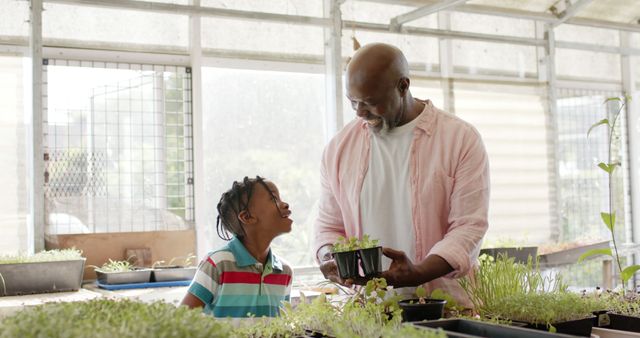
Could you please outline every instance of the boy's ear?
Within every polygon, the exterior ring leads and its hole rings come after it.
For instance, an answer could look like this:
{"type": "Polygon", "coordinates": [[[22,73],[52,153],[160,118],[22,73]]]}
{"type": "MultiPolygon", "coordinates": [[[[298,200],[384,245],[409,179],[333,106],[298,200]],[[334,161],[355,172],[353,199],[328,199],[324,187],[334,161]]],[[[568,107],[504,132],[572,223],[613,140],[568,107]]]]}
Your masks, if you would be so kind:
{"type": "Polygon", "coordinates": [[[251,224],[255,223],[256,219],[250,214],[248,210],[242,210],[238,215],[238,219],[241,223],[246,224],[251,224]]]}

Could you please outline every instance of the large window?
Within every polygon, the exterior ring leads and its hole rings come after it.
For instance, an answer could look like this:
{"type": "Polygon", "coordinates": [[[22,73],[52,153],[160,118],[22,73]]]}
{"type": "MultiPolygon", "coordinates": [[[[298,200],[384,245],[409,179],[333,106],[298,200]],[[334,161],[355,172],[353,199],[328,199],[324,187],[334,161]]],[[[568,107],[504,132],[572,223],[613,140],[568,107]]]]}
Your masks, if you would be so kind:
{"type": "Polygon", "coordinates": [[[455,95],[456,115],[473,124],[482,136],[490,159],[491,195],[489,215],[489,228],[486,240],[488,244],[511,242],[534,244],[548,242],[552,226],[550,222],[549,179],[547,148],[547,123],[540,88],[516,86],[499,86],[464,84],[456,84],[455,95]]]}
{"type": "MultiPolygon", "coordinates": [[[[609,198],[609,184],[607,176],[597,165],[601,162],[608,163],[608,128],[602,127],[592,130],[587,139],[587,132],[591,126],[604,118],[612,118],[612,114],[617,111],[616,102],[605,103],[606,98],[621,95],[615,92],[560,89],[558,97],[558,149],[560,213],[560,241],[593,241],[603,238],[608,238],[608,231],[602,223],[600,212],[608,212],[609,198]]],[[[624,165],[615,171],[613,176],[614,198],[613,203],[617,211],[617,238],[625,242],[625,192],[624,171],[628,169],[628,161],[621,143],[619,137],[614,143],[612,150],[612,158],[614,162],[620,162],[624,165]]],[[[625,129],[625,116],[617,121],[618,135],[625,129]]]]}
{"type": "Polygon", "coordinates": [[[49,65],[45,67],[45,188],[45,206],[47,234],[173,230],[189,227],[193,219],[193,190],[191,100],[191,80],[189,68],[180,67],[49,60],[49,65]]]}
{"type": "Polygon", "coordinates": [[[199,237],[204,245],[199,245],[200,255],[225,243],[217,238],[215,227],[217,213],[216,206],[222,193],[230,188],[234,180],[242,180],[244,176],[254,177],[259,175],[273,181],[279,188],[281,197],[290,204],[294,223],[292,232],[276,239],[273,246],[275,251],[296,266],[312,264],[311,241],[313,237],[312,226],[317,213],[317,200],[319,196],[319,172],[321,155],[325,142],[323,123],[325,118],[324,76],[319,74],[210,68],[203,68],[203,102],[204,136],[203,145],[206,199],[206,225],[199,224],[199,237]]]}
{"type": "Polygon", "coordinates": [[[3,155],[3,159],[0,163],[0,201],[0,234],[0,253],[8,253],[23,252],[27,250],[27,223],[28,211],[27,179],[27,126],[23,106],[23,59],[19,57],[0,55],[0,135],[0,151],[3,155]]]}

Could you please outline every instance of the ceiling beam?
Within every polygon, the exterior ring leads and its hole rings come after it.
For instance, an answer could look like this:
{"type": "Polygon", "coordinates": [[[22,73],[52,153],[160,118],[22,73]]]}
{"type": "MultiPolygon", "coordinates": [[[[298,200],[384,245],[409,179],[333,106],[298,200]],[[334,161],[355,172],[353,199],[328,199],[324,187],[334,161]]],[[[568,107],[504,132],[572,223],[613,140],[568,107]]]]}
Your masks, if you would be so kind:
{"type": "MultiPolygon", "coordinates": [[[[570,0],[560,0],[564,1],[567,6],[563,11],[557,14],[557,21],[551,24],[555,27],[562,24],[573,17],[581,10],[594,0],[578,0],[571,4],[570,0]]],[[[556,7],[555,7],[554,5],[551,9],[552,13],[556,7]]]]}
{"type": "MultiPolygon", "coordinates": [[[[532,20],[554,24],[553,23],[558,21],[558,17],[550,13],[544,12],[536,12],[511,8],[476,4],[464,4],[455,7],[454,12],[487,15],[511,18],[532,20]]],[[[566,24],[594,27],[635,32],[640,32],[640,24],[632,23],[626,23],[578,17],[573,17],[566,20],[566,24]]],[[[425,4],[426,0],[397,0],[395,3],[388,0],[361,0],[363,1],[390,4],[399,4],[407,6],[419,6],[425,4]]],[[[438,1],[430,1],[431,4],[435,4],[438,1]]]]}
{"type": "Polygon", "coordinates": [[[440,1],[436,3],[423,6],[404,14],[395,17],[390,20],[390,25],[391,29],[395,31],[399,31],[404,24],[424,17],[437,12],[448,9],[452,8],[459,5],[464,4],[468,0],[447,0],[445,1],[440,1]]]}

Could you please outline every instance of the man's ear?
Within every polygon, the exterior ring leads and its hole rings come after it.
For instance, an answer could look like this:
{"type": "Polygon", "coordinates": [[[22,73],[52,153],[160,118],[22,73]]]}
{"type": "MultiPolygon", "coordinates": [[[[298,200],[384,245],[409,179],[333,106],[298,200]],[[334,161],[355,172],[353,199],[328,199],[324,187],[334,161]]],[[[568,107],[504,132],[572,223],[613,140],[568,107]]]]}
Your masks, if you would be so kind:
{"type": "Polygon", "coordinates": [[[404,96],[408,92],[410,84],[410,79],[406,77],[404,77],[400,79],[398,85],[398,90],[399,90],[401,95],[404,96]]]}
{"type": "Polygon", "coordinates": [[[248,210],[242,210],[238,215],[238,219],[241,223],[246,224],[251,224],[255,223],[256,219],[250,214],[248,210]]]}

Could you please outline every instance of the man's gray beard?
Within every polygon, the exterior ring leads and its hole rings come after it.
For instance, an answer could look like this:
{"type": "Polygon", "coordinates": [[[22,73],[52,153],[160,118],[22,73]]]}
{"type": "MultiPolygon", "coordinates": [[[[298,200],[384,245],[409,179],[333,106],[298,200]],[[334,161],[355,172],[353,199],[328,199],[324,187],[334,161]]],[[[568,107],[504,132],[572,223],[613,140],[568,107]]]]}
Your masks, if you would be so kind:
{"type": "Polygon", "coordinates": [[[374,127],[372,128],[374,133],[375,133],[382,136],[386,135],[394,128],[390,126],[390,125],[386,119],[382,118],[382,126],[380,127],[374,127]]]}

